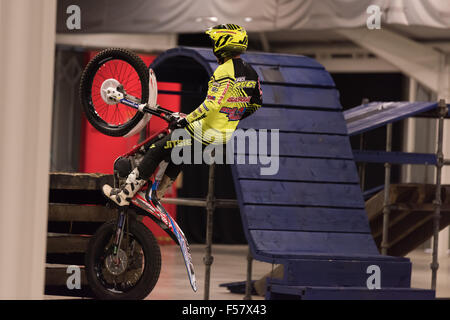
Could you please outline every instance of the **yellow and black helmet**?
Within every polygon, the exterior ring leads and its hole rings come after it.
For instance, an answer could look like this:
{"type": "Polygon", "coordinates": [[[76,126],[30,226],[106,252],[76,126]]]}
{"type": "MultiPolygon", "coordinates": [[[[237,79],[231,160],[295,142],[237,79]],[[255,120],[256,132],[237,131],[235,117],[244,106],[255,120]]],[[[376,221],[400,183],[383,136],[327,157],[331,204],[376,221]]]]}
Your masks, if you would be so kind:
{"type": "Polygon", "coordinates": [[[235,24],[222,24],[210,28],[205,32],[211,39],[213,43],[213,49],[214,53],[218,59],[222,59],[235,56],[242,53],[246,51],[248,44],[248,37],[246,32],[244,28],[235,24]]]}

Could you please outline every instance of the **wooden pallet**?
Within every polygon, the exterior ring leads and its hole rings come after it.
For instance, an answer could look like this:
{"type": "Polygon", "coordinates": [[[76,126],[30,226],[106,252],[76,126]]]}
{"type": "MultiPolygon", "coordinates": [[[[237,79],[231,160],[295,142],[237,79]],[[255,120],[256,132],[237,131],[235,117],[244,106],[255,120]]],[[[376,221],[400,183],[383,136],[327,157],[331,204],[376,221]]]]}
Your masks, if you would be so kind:
{"type": "MultiPolygon", "coordinates": [[[[393,184],[390,188],[390,196],[391,210],[389,218],[388,246],[388,255],[397,256],[404,256],[433,236],[433,219],[435,207],[434,202],[436,189],[435,185],[429,184],[393,184]]],[[[366,201],[366,208],[373,236],[378,247],[380,250],[381,245],[383,225],[384,189],[366,201]]],[[[442,201],[440,227],[441,230],[450,224],[450,185],[442,185],[442,201]]]]}
{"type": "Polygon", "coordinates": [[[100,225],[106,221],[114,219],[116,213],[112,210],[105,207],[105,201],[99,191],[104,183],[112,184],[112,175],[98,174],[72,173],[55,172],[50,174],[50,182],[48,216],[48,228],[45,285],[45,294],[50,295],[85,297],[92,297],[92,293],[86,280],[84,272],[84,254],[90,237],[100,225]],[[67,280],[71,274],[67,272],[67,268],[72,265],[80,267],[81,273],[81,289],[74,289],[70,290],[67,286],[67,280]]]}

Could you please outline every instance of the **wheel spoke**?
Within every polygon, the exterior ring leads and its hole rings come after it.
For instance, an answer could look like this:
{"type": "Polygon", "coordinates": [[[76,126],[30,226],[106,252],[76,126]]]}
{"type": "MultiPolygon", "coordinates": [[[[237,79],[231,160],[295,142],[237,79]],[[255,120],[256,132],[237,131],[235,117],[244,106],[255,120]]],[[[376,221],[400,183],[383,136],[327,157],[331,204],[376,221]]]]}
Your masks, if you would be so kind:
{"type": "Polygon", "coordinates": [[[104,101],[100,91],[103,82],[107,79],[116,79],[123,85],[127,92],[137,97],[141,96],[141,85],[139,77],[134,69],[127,62],[116,59],[114,60],[109,60],[99,67],[94,77],[91,88],[91,100],[97,115],[109,126],[114,127],[124,125],[136,116],[137,111],[125,105],[121,104],[109,105],[104,101]],[[111,108],[115,109],[110,112],[111,108]]]}

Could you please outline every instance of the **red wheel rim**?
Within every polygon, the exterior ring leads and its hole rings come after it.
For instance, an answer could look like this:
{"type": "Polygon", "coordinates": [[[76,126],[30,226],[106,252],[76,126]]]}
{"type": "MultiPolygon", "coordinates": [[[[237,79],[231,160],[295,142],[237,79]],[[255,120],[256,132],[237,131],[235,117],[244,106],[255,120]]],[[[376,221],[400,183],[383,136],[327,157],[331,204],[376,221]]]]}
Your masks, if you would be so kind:
{"type": "Polygon", "coordinates": [[[130,107],[120,103],[112,105],[106,103],[101,96],[101,87],[104,81],[112,78],[116,80],[121,84],[127,93],[139,99],[142,97],[142,85],[138,74],[130,64],[122,60],[115,59],[113,60],[109,60],[99,67],[93,79],[91,91],[92,104],[98,116],[110,126],[119,126],[124,124],[133,118],[138,111],[130,107]]]}

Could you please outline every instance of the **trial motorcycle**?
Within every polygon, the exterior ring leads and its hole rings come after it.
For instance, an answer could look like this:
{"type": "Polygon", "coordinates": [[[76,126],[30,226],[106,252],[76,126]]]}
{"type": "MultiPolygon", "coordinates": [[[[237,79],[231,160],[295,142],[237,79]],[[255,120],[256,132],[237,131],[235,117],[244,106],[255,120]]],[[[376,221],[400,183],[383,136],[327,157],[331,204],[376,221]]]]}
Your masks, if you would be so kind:
{"type": "MultiPolygon", "coordinates": [[[[161,163],[159,168],[134,197],[127,208],[114,208],[117,212],[117,219],[104,223],[90,239],[85,256],[85,268],[87,280],[95,296],[100,299],[142,299],[148,296],[157,283],[161,269],[161,255],[159,246],[153,234],[139,219],[144,216],[149,217],[166,232],[180,247],[185,264],[190,284],[194,292],[198,290],[189,245],[182,230],[162,205],[151,206],[150,191],[156,189],[164,171],[165,163],[161,163]]],[[[145,153],[151,145],[171,132],[177,119],[181,116],[157,104],[157,83],[155,75],[136,54],[128,50],[117,48],[110,48],[99,52],[87,65],[81,77],[80,90],[81,105],[88,121],[96,129],[106,135],[116,137],[127,137],[137,134],[147,126],[151,117],[156,116],[168,122],[167,127],[147,138],[128,152],[117,158],[114,163],[114,187],[119,188],[124,184],[128,175],[141,161],[145,153]]]]}

